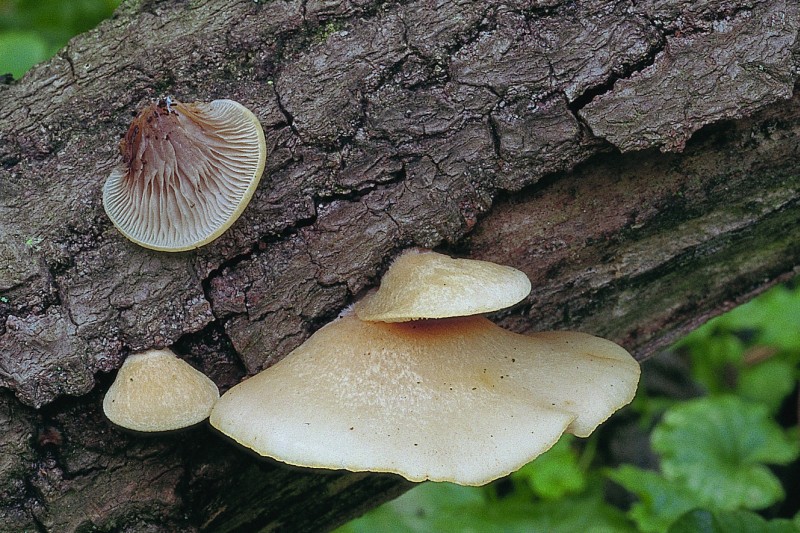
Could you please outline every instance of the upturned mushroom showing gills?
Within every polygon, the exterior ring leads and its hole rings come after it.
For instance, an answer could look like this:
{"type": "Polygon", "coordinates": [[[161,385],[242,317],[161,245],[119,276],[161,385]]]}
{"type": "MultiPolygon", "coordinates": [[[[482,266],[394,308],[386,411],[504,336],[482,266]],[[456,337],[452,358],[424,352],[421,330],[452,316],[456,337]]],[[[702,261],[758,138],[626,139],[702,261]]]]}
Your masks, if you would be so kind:
{"type": "Polygon", "coordinates": [[[469,259],[456,259],[435,252],[412,249],[397,258],[383,277],[378,291],[368,295],[355,305],[355,312],[360,319],[369,321],[400,322],[424,318],[440,318],[471,315],[495,311],[516,304],[527,296],[531,289],[530,281],[524,273],[514,268],[484,261],[469,259]]]}
{"type": "Polygon", "coordinates": [[[260,180],[266,160],[266,145],[263,131],[257,118],[247,108],[232,100],[216,100],[209,103],[184,103],[168,100],[149,105],[133,121],[120,146],[124,165],[112,171],[104,186],[103,203],[107,215],[122,234],[132,241],[147,248],[163,251],[183,251],[197,248],[214,240],[233,224],[249,202],[260,180]]]}
{"type": "Polygon", "coordinates": [[[514,471],[551,447],[564,431],[586,437],[603,421],[633,398],[639,376],[639,365],[624,349],[609,341],[577,332],[554,332],[522,335],[506,331],[481,316],[397,323],[365,322],[349,314],[325,326],[277,364],[230,389],[214,406],[209,422],[221,432],[258,453],[297,466],[397,473],[413,481],[432,480],[479,486],[514,471]]]}
{"type": "Polygon", "coordinates": [[[103,410],[108,419],[115,424],[128,429],[143,432],[159,432],[175,430],[196,424],[206,419],[219,396],[218,388],[210,379],[174,354],[170,349],[147,351],[129,356],[124,362],[103,401],[103,410]]]}

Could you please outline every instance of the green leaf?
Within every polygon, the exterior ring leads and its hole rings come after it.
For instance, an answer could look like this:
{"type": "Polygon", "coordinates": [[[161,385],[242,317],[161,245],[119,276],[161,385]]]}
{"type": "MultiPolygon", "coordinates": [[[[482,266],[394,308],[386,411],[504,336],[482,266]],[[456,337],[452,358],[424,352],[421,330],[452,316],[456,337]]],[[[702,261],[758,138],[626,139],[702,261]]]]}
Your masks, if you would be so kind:
{"type": "Polygon", "coordinates": [[[572,445],[573,439],[571,435],[564,435],[552,448],[511,475],[511,478],[526,483],[536,495],[542,498],[552,500],[560,498],[568,494],[574,494],[583,491],[586,487],[586,474],[579,464],[577,454],[572,445]]]}
{"type": "Polygon", "coordinates": [[[577,531],[591,531],[595,533],[634,533],[635,531],[622,512],[604,502],[600,489],[575,497],[568,497],[553,501],[525,502],[516,499],[488,502],[484,497],[485,489],[471,487],[461,487],[445,483],[424,483],[399,498],[372,511],[337,530],[338,533],[428,533],[502,531],[508,533],[573,533],[577,531]]]}
{"type": "Polygon", "coordinates": [[[780,374],[772,364],[795,368],[800,362],[800,284],[793,289],[778,286],[748,303],[710,321],[690,334],[676,346],[692,353],[692,374],[696,381],[713,394],[736,392],[748,398],[765,402],[774,410],[792,389],[794,372],[780,374]],[[758,346],[774,349],[778,352],[768,360],[753,366],[745,365],[745,354],[749,349],[758,346]]]}
{"type": "Polygon", "coordinates": [[[19,78],[32,66],[48,58],[48,45],[37,33],[28,31],[0,31],[0,74],[11,73],[15,78],[19,78]]]}
{"type": "Polygon", "coordinates": [[[640,388],[630,405],[630,409],[639,415],[638,425],[644,431],[649,432],[654,425],[656,420],[658,420],[666,409],[680,402],[680,400],[671,397],[661,396],[652,396],[646,393],[644,388],[640,388]]]}
{"type": "Polygon", "coordinates": [[[718,334],[703,336],[695,336],[691,333],[686,344],[692,349],[692,374],[695,380],[708,391],[713,394],[717,394],[731,391],[735,385],[736,370],[743,366],[743,357],[745,346],[739,338],[731,334],[718,334]]]}
{"type": "Polygon", "coordinates": [[[720,318],[719,327],[729,331],[755,330],[757,343],[773,346],[786,350],[797,352],[800,345],[800,284],[791,289],[783,285],[775,287],[752,301],[736,308],[720,318]]]}
{"type": "Polygon", "coordinates": [[[621,511],[605,502],[598,484],[598,490],[577,496],[568,496],[557,500],[537,502],[524,506],[517,506],[518,511],[517,519],[512,524],[503,519],[511,511],[500,505],[493,516],[489,515],[489,521],[483,522],[485,526],[471,531],[496,531],[528,533],[573,533],[577,532],[606,533],[635,533],[636,530],[621,511]]]}
{"type": "MultiPolygon", "coordinates": [[[[465,487],[447,483],[437,483],[427,482],[415,487],[400,497],[377,508],[336,530],[337,533],[371,533],[390,532],[407,533],[433,531],[434,524],[441,523],[450,524],[446,527],[459,528],[466,526],[464,513],[455,511],[472,508],[482,508],[487,504],[482,490],[474,487],[465,487]]],[[[462,529],[449,529],[454,531],[462,529]]]]}
{"type": "Polygon", "coordinates": [[[767,408],[762,405],[748,403],[732,395],[692,400],[669,409],[654,430],[651,438],[653,449],[662,456],[661,467],[666,478],[680,481],[714,506],[728,509],[739,508],[760,509],[782,500],[784,493],[779,481],[764,464],[786,464],[795,459],[800,451],[797,442],[791,441],[777,424],[769,418],[767,408]]]}
{"type": "Polygon", "coordinates": [[[629,465],[623,465],[616,469],[607,471],[607,476],[630,492],[637,496],[638,501],[631,506],[628,515],[638,526],[640,530],[646,533],[664,532],[673,521],[687,511],[696,507],[698,503],[698,496],[684,485],[664,478],[659,472],[645,470],[629,465]]]}
{"type": "Polygon", "coordinates": [[[53,56],[73,36],[91,29],[104,19],[109,17],[118,4],[120,0],[71,0],[67,2],[60,0],[8,0],[0,2],[0,74],[10,72],[17,78],[21,77],[30,67],[53,56]]]}
{"type": "Polygon", "coordinates": [[[785,398],[792,393],[797,383],[797,379],[795,375],[795,365],[784,359],[773,357],[750,367],[745,367],[740,374],[737,386],[737,391],[740,396],[746,399],[765,404],[769,409],[771,413],[777,412],[785,398]]]}
{"type": "Polygon", "coordinates": [[[687,513],[681,517],[668,529],[668,533],[729,533],[733,532],[742,533],[797,533],[797,528],[790,520],[778,519],[768,521],[757,514],[750,511],[712,511],[701,509],[697,509],[687,513]]]}

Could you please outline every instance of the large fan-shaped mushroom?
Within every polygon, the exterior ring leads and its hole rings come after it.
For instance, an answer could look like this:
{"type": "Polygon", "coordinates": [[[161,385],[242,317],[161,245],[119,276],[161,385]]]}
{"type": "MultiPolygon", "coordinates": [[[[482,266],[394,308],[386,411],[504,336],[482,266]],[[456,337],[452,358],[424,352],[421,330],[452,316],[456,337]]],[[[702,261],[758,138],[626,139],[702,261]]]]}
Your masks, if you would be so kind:
{"type": "Polygon", "coordinates": [[[434,480],[478,486],[511,472],[550,448],[564,431],[586,437],[604,420],[633,398],[640,373],[638,364],[624,349],[607,340],[576,332],[545,332],[527,336],[509,332],[480,316],[398,323],[366,322],[350,315],[326,325],[280,362],[232,388],[215,404],[209,420],[212,426],[255,452],[295,465],[357,471],[395,472],[413,481],[434,480]]]}
{"type": "Polygon", "coordinates": [[[199,247],[217,238],[237,219],[249,201],[260,179],[266,161],[266,147],[263,131],[257,118],[241,104],[230,100],[216,100],[209,103],[183,103],[172,101],[151,104],[135,118],[120,146],[124,164],[113,171],[104,185],[103,203],[107,214],[117,228],[129,239],[147,248],[164,251],[183,251],[199,247]]]}

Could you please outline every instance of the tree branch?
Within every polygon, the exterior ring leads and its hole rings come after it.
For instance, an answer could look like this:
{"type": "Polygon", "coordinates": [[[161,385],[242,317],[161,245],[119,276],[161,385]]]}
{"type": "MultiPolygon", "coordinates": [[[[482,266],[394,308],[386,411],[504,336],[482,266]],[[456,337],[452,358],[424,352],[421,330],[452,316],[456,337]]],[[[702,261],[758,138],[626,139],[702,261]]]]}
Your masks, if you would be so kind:
{"type": "Polygon", "coordinates": [[[800,255],[797,161],[800,102],[793,94],[800,70],[799,7],[784,0],[683,2],[418,0],[394,3],[272,0],[267,2],[143,0],[124,3],[113,19],[74,40],[52,60],[0,90],[0,375],[3,433],[0,437],[0,523],[9,531],[76,531],[85,528],[167,531],[320,530],[334,525],[409,486],[392,476],[302,471],[250,457],[204,426],[166,438],[126,435],[103,419],[99,404],[113,372],[128,352],[170,344],[224,388],[278,360],[377,281],[391,258],[408,246],[432,247],[516,266],[531,276],[535,289],[523,304],[494,318],[520,332],[554,328],[580,329],[616,340],[643,358],[707,318],[794,272],[800,255]],[[184,101],[232,98],[251,108],[265,127],[270,153],[262,183],[241,219],[220,239],[196,252],[163,254],[132,245],[113,229],[100,204],[102,183],[119,160],[117,145],[137,108],[167,94],[184,101]]]}

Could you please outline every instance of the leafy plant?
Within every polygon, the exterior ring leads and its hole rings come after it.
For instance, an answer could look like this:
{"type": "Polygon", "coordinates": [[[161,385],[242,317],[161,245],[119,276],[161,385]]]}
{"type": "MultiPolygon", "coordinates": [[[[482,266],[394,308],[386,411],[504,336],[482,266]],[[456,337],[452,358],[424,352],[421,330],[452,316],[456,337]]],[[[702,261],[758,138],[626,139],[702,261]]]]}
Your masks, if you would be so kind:
{"type": "Polygon", "coordinates": [[[588,476],[585,465],[579,459],[577,452],[572,444],[574,439],[571,435],[565,433],[556,444],[536,461],[528,464],[518,471],[511,474],[510,478],[518,483],[522,483],[530,490],[532,494],[546,500],[555,500],[571,494],[581,493],[587,486],[588,476]]]}
{"type": "Polygon", "coordinates": [[[670,407],[653,430],[651,439],[653,448],[660,456],[661,472],[643,470],[630,465],[624,465],[608,472],[608,476],[636,496],[638,501],[632,505],[629,515],[637,524],[642,532],[664,531],[682,514],[698,506],[714,510],[762,509],[783,499],[784,491],[778,479],[764,464],[785,464],[798,458],[800,447],[769,416],[766,406],[747,402],[739,398],[727,395],[693,400],[670,407]]]}
{"type": "Polygon", "coordinates": [[[494,531],[529,533],[572,533],[576,531],[591,531],[597,533],[634,533],[634,529],[621,511],[604,503],[600,484],[594,481],[586,491],[547,501],[528,501],[519,497],[495,499],[490,496],[488,491],[472,487],[463,487],[446,483],[424,483],[397,499],[340,528],[338,533],[419,533],[457,531],[465,532],[494,531]]]}
{"type": "Polygon", "coordinates": [[[794,389],[800,374],[797,369],[800,360],[800,284],[792,288],[781,286],[777,287],[758,298],[706,324],[690,334],[677,345],[677,349],[687,351],[691,356],[693,378],[711,394],[734,393],[741,397],[765,404],[774,414],[784,400],[794,389]]]}
{"type": "Polygon", "coordinates": [[[652,447],[661,456],[661,469],[667,479],[679,481],[698,495],[702,502],[721,509],[762,509],[783,499],[784,493],[780,481],[764,464],[786,464],[796,459],[800,450],[796,441],[791,441],[784,430],[770,419],[766,406],[747,402],[734,396],[722,396],[694,400],[675,406],[665,413],[663,420],[652,432],[652,447]]]}
{"type": "Polygon", "coordinates": [[[19,77],[33,65],[49,57],[48,45],[39,33],[32,31],[7,30],[0,32],[0,73],[10,73],[15,77],[19,77]]]}
{"type": "Polygon", "coordinates": [[[19,78],[32,66],[53,56],[73,36],[91,29],[104,19],[109,17],[118,4],[120,0],[71,0],[67,2],[59,0],[0,0],[0,74],[11,73],[15,78],[19,78]]]}
{"type": "Polygon", "coordinates": [[[607,472],[608,477],[636,496],[638,501],[632,504],[628,515],[637,525],[640,531],[647,533],[665,531],[678,517],[697,506],[700,499],[696,493],[684,485],[668,479],[658,472],[650,470],[646,470],[627,464],[607,472]]]}
{"type": "Polygon", "coordinates": [[[797,524],[789,520],[779,519],[768,521],[755,513],[747,511],[712,511],[701,509],[697,509],[687,513],[681,517],[670,526],[667,533],[726,533],[735,532],[758,533],[798,533],[797,524]]]}

